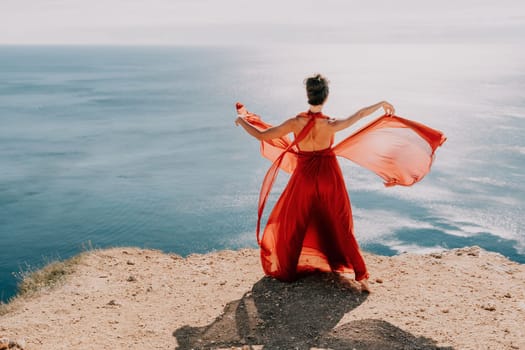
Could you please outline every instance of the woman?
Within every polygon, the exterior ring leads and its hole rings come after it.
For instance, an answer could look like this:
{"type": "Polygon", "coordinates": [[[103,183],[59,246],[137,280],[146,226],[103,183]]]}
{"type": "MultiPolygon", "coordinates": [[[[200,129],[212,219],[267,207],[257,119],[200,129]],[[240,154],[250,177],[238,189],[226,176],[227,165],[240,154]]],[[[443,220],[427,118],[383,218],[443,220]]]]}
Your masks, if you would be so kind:
{"type": "MultiPolygon", "coordinates": [[[[400,158],[406,157],[400,153],[382,155],[375,145],[370,147],[372,156],[351,154],[356,142],[368,144],[378,138],[377,132],[392,128],[392,135],[386,135],[386,141],[399,136],[392,123],[400,122],[403,126],[394,126],[400,128],[410,128],[426,143],[432,143],[430,152],[423,154],[429,158],[428,171],[435,148],[445,140],[442,134],[424,126],[394,116],[395,109],[390,103],[383,101],[362,109],[347,118],[338,120],[327,117],[321,112],[329,93],[328,82],[322,75],[316,75],[305,80],[309,110],[287,120],[281,124],[273,127],[263,122],[255,115],[248,113],[242,105],[238,104],[238,116],[234,124],[240,125],[252,136],[263,142],[263,153],[274,161],[264,180],[259,203],[258,240],[261,247],[261,263],[266,274],[284,281],[293,281],[302,274],[318,270],[345,273],[353,272],[363,291],[370,292],[368,282],[369,274],[354,235],[351,207],[345,184],[336,157],[337,152],[377,172],[393,184],[410,185],[424,176],[425,170],[408,168],[408,176],[396,176],[404,165],[391,167],[400,158]],[[263,208],[279,167],[293,173],[270,215],[261,240],[259,240],[259,227],[263,208]],[[385,109],[385,115],[372,124],[332,148],[335,133],[346,128],[381,108],[385,109]],[[279,148],[279,156],[270,156],[275,150],[264,150],[265,145],[279,148]],[[286,135],[293,132],[295,137],[293,142],[288,141],[286,135]],[[367,164],[371,159],[374,164],[367,164]]],[[[423,160],[419,155],[407,155],[413,160],[423,160]]],[[[410,138],[409,142],[417,145],[419,141],[410,138]]]]}

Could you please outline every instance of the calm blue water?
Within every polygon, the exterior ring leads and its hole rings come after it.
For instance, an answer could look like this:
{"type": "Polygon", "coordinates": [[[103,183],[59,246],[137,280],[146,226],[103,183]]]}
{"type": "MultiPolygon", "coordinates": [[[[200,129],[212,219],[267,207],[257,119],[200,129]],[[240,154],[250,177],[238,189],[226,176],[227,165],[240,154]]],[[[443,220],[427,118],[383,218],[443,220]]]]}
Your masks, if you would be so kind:
{"type": "MultiPolygon", "coordinates": [[[[525,162],[525,95],[525,51],[517,46],[413,45],[349,45],[323,47],[313,51],[308,47],[273,47],[264,49],[125,47],[0,47],[0,251],[0,300],[6,300],[16,292],[15,273],[30,266],[35,268],[54,258],[67,258],[81,251],[89,241],[94,247],[135,246],[160,249],[184,255],[228,248],[255,247],[256,204],[260,183],[269,163],[258,155],[258,143],[233,125],[235,101],[239,100],[274,124],[306,108],[302,80],[309,74],[320,71],[330,77],[332,94],[324,113],[341,117],[384,98],[395,104],[398,114],[445,131],[449,139],[439,151],[431,175],[412,188],[384,188],[379,178],[347,161],[341,160],[354,210],[356,234],[364,249],[381,254],[396,254],[406,251],[418,252],[476,244],[525,263],[525,190],[523,185],[525,162]]],[[[287,175],[281,174],[272,194],[273,202],[286,182],[287,175]]]]}

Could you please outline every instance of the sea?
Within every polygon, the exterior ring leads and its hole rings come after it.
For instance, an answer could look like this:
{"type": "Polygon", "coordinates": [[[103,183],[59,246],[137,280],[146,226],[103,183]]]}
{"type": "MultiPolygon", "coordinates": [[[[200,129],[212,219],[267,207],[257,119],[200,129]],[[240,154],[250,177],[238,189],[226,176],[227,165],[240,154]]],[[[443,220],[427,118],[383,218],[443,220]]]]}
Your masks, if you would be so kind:
{"type": "MultiPolygon", "coordinates": [[[[330,81],[331,93],[323,112],[333,117],[346,117],[363,107],[385,99],[395,106],[397,115],[426,124],[445,133],[448,139],[437,151],[431,172],[415,186],[386,188],[378,176],[345,159],[340,160],[352,204],[356,237],[363,250],[384,255],[423,253],[473,245],[501,254],[516,262],[525,262],[525,47],[502,43],[468,44],[353,44],[344,45],[188,46],[0,46],[0,301],[6,302],[15,295],[20,276],[57,259],[65,259],[89,249],[128,246],[156,249],[182,255],[256,246],[255,231],[258,195],[262,179],[270,163],[259,155],[259,143],[234,124],[237,100],[274,125],[307,109],[303,80],[312,73],[323,73],[330,81]]],[[[281,172],[271,195],[265,216],[286,184],[288,174],[281,172]]],[[[382,114],[378,112],[338,135],[338,141],[382,114]]]]}

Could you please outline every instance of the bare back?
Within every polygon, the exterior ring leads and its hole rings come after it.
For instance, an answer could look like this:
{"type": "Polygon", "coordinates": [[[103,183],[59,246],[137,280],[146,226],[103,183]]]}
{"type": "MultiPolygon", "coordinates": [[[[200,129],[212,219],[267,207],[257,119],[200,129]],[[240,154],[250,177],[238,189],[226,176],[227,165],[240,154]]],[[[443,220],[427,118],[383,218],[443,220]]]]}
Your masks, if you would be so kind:
{"type": "MultiPolygon", "coordinates": [[[[314,123],[315,123],[312,129],[298,144],[300,151],[316,151],[326,149],[332,146],[335,131],[331,124],[329,119],[321,118],[315,118],[314,123]]],[[[297,126],[294,131],[294,136],[296,137],[308,122],[310,117],[306,113],[302,113],[295,118],[297,126]]]]}

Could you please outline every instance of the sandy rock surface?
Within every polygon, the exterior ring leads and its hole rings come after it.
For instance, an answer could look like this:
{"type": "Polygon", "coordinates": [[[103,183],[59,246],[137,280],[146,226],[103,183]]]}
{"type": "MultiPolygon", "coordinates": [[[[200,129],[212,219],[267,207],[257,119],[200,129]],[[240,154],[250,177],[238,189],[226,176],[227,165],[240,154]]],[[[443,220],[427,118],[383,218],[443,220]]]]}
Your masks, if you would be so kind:
{"type": "Polygon", "coordinates": [[[283,283],[263,276],[256,250],[225,251],[183,258],[157,251],[132,248],[117,248],[90,252],[81,259],[76,271],[57,287],[14,301],[10,312],[0,317],[0,350],[3,346],[2,339],[22,349],[220,349],[228,348],[269,349],[525,349],[525,266],[508,260],[500,255],[472,247],[426,255],[406,254],[390,257],[364,254],[371,273],[372,295],[360,293],[355,284],[334,275],[314,275],[291,284],[283,283]]]}

